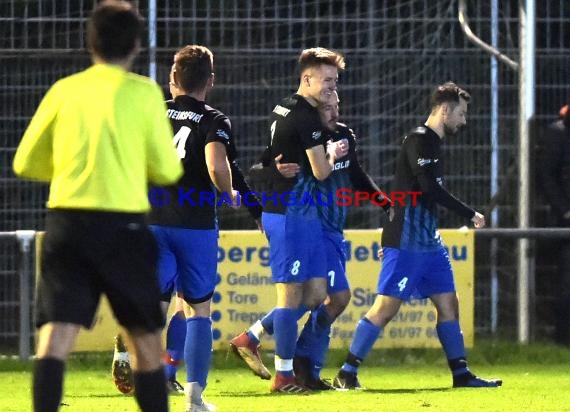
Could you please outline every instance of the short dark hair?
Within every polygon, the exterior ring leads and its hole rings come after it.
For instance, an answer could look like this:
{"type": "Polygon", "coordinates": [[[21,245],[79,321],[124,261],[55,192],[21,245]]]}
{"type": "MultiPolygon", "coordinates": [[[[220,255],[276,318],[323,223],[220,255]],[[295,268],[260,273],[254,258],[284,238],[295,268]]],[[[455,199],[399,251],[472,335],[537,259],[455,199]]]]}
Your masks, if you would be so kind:
{"type": "Polygon", "coordinates": [[[321,47],[304,49],[298,59],[299,71],[301,73],[308,68],[317,67],[321,65],[327,65],[336,67],[339,70],[344,70],[345,66],[345,62],[344,58],[340,53],[321,47]]]}
{"type": "Polygon", "coordinates": [[[201,90],[205,88],[208,80],[213,72],[213,53],[206,47],[198,45],[187,45],[178,51],[174,57],[174,69],[176,73],[176,79],[182,89],[187,92],[192,92],[201,90]]]}
{"type": "Polygon", "coordinates": [[[454,108],[460,101],[462,99],[469,103],[471,97],[469,93],[455,84],[455,83],[450,81],[436,87],[431,96],[430,101],[430,110],[432,111],[439,106],[444,103],[451,103],[454,108]]]}
{"type": "Polygon", "coordinates": [[[120,0],[107,0],[98,4],[94,9],[87,23],[87,42],[90,52],[98,56],[107,61],[111,61],[128,57],[133,51],[138,43],[141,39],[143,31],[143,22],[138,12],[130,3],[120,0]]]}

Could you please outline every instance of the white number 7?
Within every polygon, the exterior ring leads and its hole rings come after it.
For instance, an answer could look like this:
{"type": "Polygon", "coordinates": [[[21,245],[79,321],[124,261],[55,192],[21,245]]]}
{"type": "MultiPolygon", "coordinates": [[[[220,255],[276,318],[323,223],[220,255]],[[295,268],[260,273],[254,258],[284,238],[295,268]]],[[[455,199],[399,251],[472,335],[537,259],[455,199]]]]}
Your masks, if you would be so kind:
{"type": "Polygon", "coordinates": [[[335,281],[335,271],[332,271],[332,270],[328,272],[328,277],[330,278],[330,282],[329,283],[331,288],[334,287],[335,281]]]}
{"type": "Polygon", "coordinates": [[[184,159],[186,155],[186,151],[185,146],[186,146],[186,142],[191,132],[190,128],[186,126],[182,126],[179,130],[175,135],[173,139],[173,142],[176,147],[177,152],[180,159],[184,159]]]}

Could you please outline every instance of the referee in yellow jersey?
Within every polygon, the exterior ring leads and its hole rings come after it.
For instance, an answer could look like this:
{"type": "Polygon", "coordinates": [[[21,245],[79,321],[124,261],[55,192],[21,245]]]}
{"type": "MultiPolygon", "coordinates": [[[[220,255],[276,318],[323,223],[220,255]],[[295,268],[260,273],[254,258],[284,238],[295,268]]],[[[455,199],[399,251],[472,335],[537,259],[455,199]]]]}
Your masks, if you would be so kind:
{"type": "Polygon", "coordinates": [[[64,364],[81,326],[88,328],[92,325],[101,294],[105,294],[119,323],[126,329],[127,342],[132,355],[136,399],[142,411],[162,412],[168,410],[165,378],[161,363],[161,329],[164,323],[156,277],[157,246],[145,223],[145,215],[149,208],[146,184],[163,185],[176,183],[183,171],[171,140],[172,130],[164,114],[166,109],[160,88],[149,79],[128,72],[139,50],[143,27],[140,15],[129,3],[122,1],[104,1],[95,8],[87,24],[87,43],[94,63],[90,68],[56,82],[45,96],[30,123],[17,150],[13,165],[15,173],[21,177],[50,182],[46,231],[41,257],[41,270],[36,299],[36,325],[39,330],[33,380],[33,402],[35,412],[58,411],[62,396],[64,364]]]}

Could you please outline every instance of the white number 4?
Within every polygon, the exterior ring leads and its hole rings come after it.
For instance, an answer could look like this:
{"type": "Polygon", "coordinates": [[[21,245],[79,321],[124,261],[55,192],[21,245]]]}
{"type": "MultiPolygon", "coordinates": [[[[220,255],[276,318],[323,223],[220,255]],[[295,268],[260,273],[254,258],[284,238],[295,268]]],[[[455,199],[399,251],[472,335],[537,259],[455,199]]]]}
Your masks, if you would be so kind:
{"type": "Polygon", "coordinates": [[[406,286],[408,279],[407,277],[403,277],[399,283],[397,284],[399,288],[399,291],[402,292],[406,287],[406,286]]]}
{"type": "Polygon", "coordinates": [[[179,130],[175,135],[173,139],[173,142],[176,147],[177,152],[180,159],[184,159],[186,155],[186,148],[185,150],[187,140],[191,132],[190,128],[186,126],[182,126],[179,130]]]}

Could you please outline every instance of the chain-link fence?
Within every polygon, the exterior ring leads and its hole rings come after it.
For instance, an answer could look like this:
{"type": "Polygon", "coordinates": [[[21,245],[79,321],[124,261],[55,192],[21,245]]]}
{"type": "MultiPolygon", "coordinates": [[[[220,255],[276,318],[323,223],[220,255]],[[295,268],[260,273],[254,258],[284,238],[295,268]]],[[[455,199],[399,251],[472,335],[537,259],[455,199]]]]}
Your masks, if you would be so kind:
{"type": "MultiPolygon", "coordinates": [[[[470,43],[463,34],[457,21],[457,0],[271,0],[166,0],[157,2],[157,81],[165,87],[173,54],[183,44],[198,43],[209,46],[215,53],[216,85],[209,102],[230,116],[236,133],[242,167],[246,169],[253,164],[267,140],[268,114],[280,98],[296,90],[295,60],[302,48],[317,46],[339,49],[347,58],[347,69],[340,78],[341,117],[358,135],[360,158],[365,168],[380,185],[388,190],[400,138],[405,131],[425,120],[427,97],[433,85],[452,79],[467,88],[473,96],[467,128],[461,135],[445,144],[447,183],[453,192],[470,204],[484,211],[490,200],[490,58],[470,43]]],[[[3,127],[0,132],[0,230],[42,229],[46,186],[15,180],[10,168],[14,150],[29,119],[46,90],[56,79],[87,67],[90,59],[85,51],[84,22],[95,1],[0,0],[0,93],[3,127]]],[[[563,0],[550,0],[537,9],[536,69],[537,73],[536,113],[539,121],[553,120],[560,105],[568,98],[567,89],[570,77],[570,43],[565,35],[570,25],[570,3],[563,0]]],[[[518,89],[516,73],[501,65],[499,71],[499,183],[502,194],[498,206],[500,226],[514,226],[516,217],[517,180],[516,174],[518,89]]],[[[512,243],[502,240],[499,244],[500,328],[511,334],[515,320],[516,277],[512,243]]],[[[479,332],[489,332],[489,249],[486,242],[478,242],[476,323],[479,332]]],[[[499,48],[513,59],[517,59],[518,17],[518,0],[499,1],[499,48]]],[[[468,12],[473,31],[488,42],[490,38],[490,0],[469,1],[468,12]]],[[[381,214],[373,208],[363,207],[350,211],[348,224],[349,228],[367,228],[382,225],[381,214]]],[[[227,229],[255,227],[245,211],[222,212],[221,227],[227,229]]],[[[442,210],[441,227],[458,227],[466,222],[442,210]]],[[[137,60],[136,71],[148,74],[148,53],[143,52],[137,60]]],[[[553,290],[546,282],[536,300],[547,305],[553,290]]],[[[540,279],[552,279],[553,267],[539,261],[540,279]]],[[[1,249],[0,273],[5,273],[12,252],[1,249]]],[[[148,1],[137,1],[143,17],[148,15],[148,1]]],[[[544,223],[548,210],[540,206],[537,222],[544,223]]],[[[545,313],[543,324],[551,323],[550,313],[545,313]]]]}

